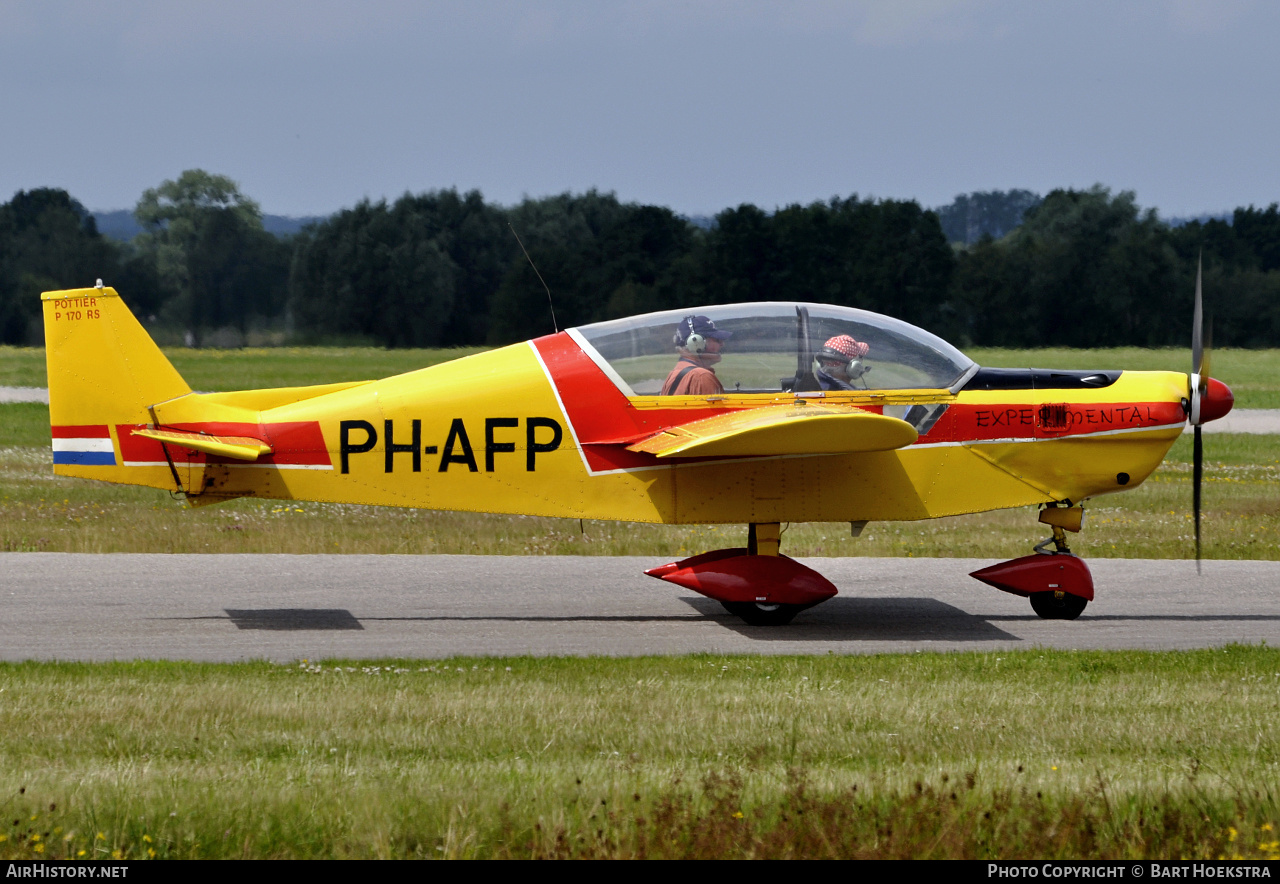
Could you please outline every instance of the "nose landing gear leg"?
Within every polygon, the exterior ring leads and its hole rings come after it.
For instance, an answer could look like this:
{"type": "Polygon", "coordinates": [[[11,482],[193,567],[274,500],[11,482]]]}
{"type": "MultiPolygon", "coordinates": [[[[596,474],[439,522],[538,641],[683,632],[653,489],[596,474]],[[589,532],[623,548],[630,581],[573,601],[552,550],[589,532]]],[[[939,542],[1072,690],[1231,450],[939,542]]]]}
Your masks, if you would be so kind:
{"type": "Polygon", "coordinates": [[[1080,507],[1071,507],[1069,503],[1065,506],[1051,506],[1041,511],[1040,521],[1051,526],[1053,535],[1036,545],[1032,555],[1004,562],[970,573],[976,578],[1003,591],[1029,598],[1033,611],[1043,619],[1075,620],[1094,597],[1092,576],[1086,564],[1071,552],[1066,541],[1065,530],[1079,531],[1083,513],[1080,507]]]}

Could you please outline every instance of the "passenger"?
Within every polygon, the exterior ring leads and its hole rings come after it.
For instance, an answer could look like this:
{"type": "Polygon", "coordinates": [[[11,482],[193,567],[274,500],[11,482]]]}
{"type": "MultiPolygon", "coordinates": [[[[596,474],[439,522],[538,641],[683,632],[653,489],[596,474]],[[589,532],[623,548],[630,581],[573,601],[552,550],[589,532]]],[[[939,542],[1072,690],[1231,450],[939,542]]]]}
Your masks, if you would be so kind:
{"type": "Polygon", "coordinates": [[[869,345],[858,341],[848,335],[839,335],[829,339],[815,356],[819,366],[815,376],[823,390],[853,390],[852,382],[863,375],[868,369],[859,361],[869,352],[869,345]]]}
{"type": "Polygon", "coordinates": [[[681,320],[676,329],[673,342],[679,349],[680,358],[663,385],[662,395],[720,395],[724,393],[724,389],[712,366],[720,361],[723,344],[733,333],[717,329],[713,321],[706,316],[690,315],[681,320]]]}

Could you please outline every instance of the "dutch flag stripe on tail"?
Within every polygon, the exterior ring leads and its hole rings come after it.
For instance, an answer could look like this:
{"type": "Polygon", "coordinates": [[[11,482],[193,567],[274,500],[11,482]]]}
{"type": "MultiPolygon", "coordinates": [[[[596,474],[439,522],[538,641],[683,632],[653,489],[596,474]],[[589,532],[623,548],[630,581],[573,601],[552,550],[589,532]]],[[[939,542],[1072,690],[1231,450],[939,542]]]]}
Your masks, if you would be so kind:
{"type": "Polygon", "coordinates": [[[90,425],[86,426],[52,426],[52,449],[55,464],[94,465],[114,466],[117,462],[109,428],[105,425],[90,425]]]}

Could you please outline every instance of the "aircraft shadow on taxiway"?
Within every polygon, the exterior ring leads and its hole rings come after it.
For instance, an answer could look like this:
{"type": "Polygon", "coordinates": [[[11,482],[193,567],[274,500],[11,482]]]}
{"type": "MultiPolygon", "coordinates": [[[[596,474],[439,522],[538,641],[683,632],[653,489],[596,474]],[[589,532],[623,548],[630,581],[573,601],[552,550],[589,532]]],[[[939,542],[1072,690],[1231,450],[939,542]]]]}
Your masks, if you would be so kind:
{"type": "Polygon", "coordinates": [[[711,619],[715,619],[744,636],[758,641],[830,641],[834,639],[849,641],[1019,641],[1018,637],[990,624],[985,617],[970,614],[956,607],[931,598],[835,598],[815,609],[803,612],[789,625],[781,628],[750,626],[727,614],[717,602],[701,597],[681,597],[683,601],[711,619]]]}
{"type": "MultiPolygon", "coordinates": [[[[363,622],[403,622],[652,623],[656,622],[691,623],[712,620],[754,641],[948,641],[953,642],[1016,641],[1020,638],[996,626],[994,622],[1032,623],[1040,621],[1035,615],[1009,614],[973,614],[931,598],[838,598],[816,610],[802,613],[795,622],[783,628],[748,626],[730,615],[716,602],[696,595],[680,598],[699,616],[661,615],[507,615],[371,616],[358,618],[347,609],[224,609],[224,614],[184,619],[229,621],[240,630],[299,631],[364,630],[363,622]]],[[[1280,622],[1280,614],[1092,614],[1089,620],[1117,622],[1280,622]]]]}
{"type": "Polygon", "coordinates": [[[347,609],[224,609],[224,614],[177,619],[229,621],[240,630],[301,631],[364,630],[364,622],[420,622],[637,623],[667,622],[672,624],[714,621],[750,639],[758,641],[959,641],[1015,641],[1019,638],[989,623],[987,617],[972,615],[954,606],[929,598],[838,598],[816,610],[803,612],[797,620],[784,628],[748,626],[724,610],[719,603],[697,595],[680,598],[699,616],[677,615],[511,615],[367,616],[358,618],[347,609]]]}
{"type": "MultiPolygon", "coordinates": [[[[363,630],[365,622],[524,622],[528,623],[585,622],[613,623],[696,622],[699,618],[687,616],[659,615],[506,615],[370,616],[358,618],[347,609],[309,609],[286,608],[282,609],[224,609],[224,614],[161,619],[229,621],[240,630],[296,631],[363,630]]],[[[720,608],[720,619],[730,616],[720,608]]]]}

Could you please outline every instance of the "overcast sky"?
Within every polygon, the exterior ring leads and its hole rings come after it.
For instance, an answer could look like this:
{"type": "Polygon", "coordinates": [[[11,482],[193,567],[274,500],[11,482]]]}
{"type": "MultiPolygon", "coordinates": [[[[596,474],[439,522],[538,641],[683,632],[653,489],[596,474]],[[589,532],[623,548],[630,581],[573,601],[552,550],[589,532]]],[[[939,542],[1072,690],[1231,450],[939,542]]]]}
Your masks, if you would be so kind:
{"type": "Polygon", "coordinates": [[[1038,2],[1034,0],[891,0],[887,2],[616,2],[553,0],[438,2],[240,2],[19,2],[0,0],[0,201],[22,188],[61,187],[92,209],[132,208],[143,190],[194,166],[230,176],[270,214],[326,214],[357,202],[440,188],[478,189],[497,203],[591,187],[689,214],[709,214],[747,201],[765,208],[852,194],[916,200],[934,207],[972,190],[1105,186],[1137,192],[1139,203],[1173,216],[1280,201],[1280,3],[1245,0],[1142,2],[1038,2]]]}

